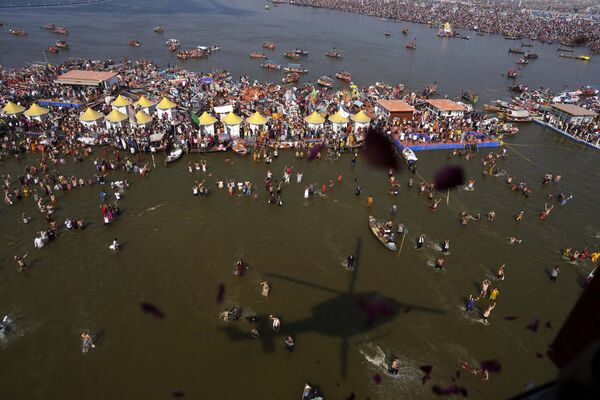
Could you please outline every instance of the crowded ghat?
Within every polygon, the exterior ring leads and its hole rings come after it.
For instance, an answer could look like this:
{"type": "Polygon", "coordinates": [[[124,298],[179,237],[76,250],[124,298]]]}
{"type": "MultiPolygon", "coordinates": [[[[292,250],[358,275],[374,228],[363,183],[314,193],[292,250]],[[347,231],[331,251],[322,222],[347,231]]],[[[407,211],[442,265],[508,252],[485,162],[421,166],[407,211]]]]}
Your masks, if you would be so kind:
{"type": "Polygon", "coordinates": [[[564,3],[562,9],[559,2],[559,12],[546,10],[544,6],[549,8],[557,2],[552,2],[502,1],[473,0],[469,2],[447,1],[432,2],[427,0],[404,2],[377,0],[371,1],[349,0],[292,0],[291,5],[326,8],[369,15],[396,20],[432,25],[438,27],[445,22],[449,22],[454,27],[472,30],[482,33],[491,33],[502,34],[508,39],[530,39],[548,43],[557,42],[566,45],[584,45],[596,52],[600,51],[600,27],[597,14],[589,14],[581,13],[586,9],[585,4],[579,9],[576,4],[564,3]]]}
{"type": "MultiPolygon", "coordinates": [[[[442,201],[449,202],[450,192],[441,193],[437,182],[428,182],[417,172],[415,151],[446,149],[449,156],[471,160],[478,149],[504,145],[505,136],[518,133],[516,115],[526,111],[528,116],[581,142],[598,147],[597,93],[582,90],[555,95],[549,91],[524,91],[509,104],[496,104],[498,118],[487,115],[467,104],[435,96],[436,88],[430,85],[425,91],[404,93],[404,86],[381,84],[360,88],[353,84],[347,89],[319,88],[309,84],[298,86],[253,82],[246,74],[236,80],[226,72],[194,73],[173,66],[162,70],[149,61],[103,61],[81,60],[58,65],[32,65],[16,69],[0,69],[2,159],[25,159],[29,163],[18,176],[1,175],[5,207],[33,199],[47,226],[32,239],[36,250],[57,239],[60,226],[73,231],[87,228],[87,220],[72,214],[57,222],[58,193],[96,185],[99,195],[98,217],[107,228],[123,215],[118,202],[126,195],[131,181],[106,179],[112,171],[124,171],[142,179],[165,163],[177,161],[185,152],[233,152],[270,165],[283,148],[295,152],[296,159],[339,159],[347,151],[353,168],[370,132],[378,132],[402,154],[412,171],[406,186],[400,183],[390,167],[387,178],[390,198],[398,198],[401,186],[418,193],[424,207],[434,212],[442,201]],[[62,174],[60,166],[70,161],[75,163],[91,158],[95,169],[92,176],[62,174]],[[167,157],[154,156],[162,151],[167,157]]],[[[342,173],[318,184],[303,182],[302,171],[286,165],[279,175],[267,169],[264,185],[268,205],[284,206],[282,194],[289,183],[304,187],[303,198],[325,197],[345,182],[342,173]]],[[[486,327],[493,321],[493,310],[503,301],[500,290],[509,268],[503,264],[495,268],[493,277],[483,276],[475,291],[472,287],[461,310],[486,327]]],[[[257,184],[245,178],[232,179],[215,176],[207,182],[212,173],[208,172],[209,155],[186,166],[190,176],[205,178],[192,186],[191,195],[202,197],[214,189],[232,196],[259,199],[257,184]]],[[[295,350],[295,331],[288,332],[280,314],[269,314],[266,330],[256,322],[266,316],[244,315],[238,307],[225,309],[217,316],[230,332],[235,321],[245,319],[250,324],[243,337],[252,340],[281,333],[282,348],[292,354],[295,350]]],[[[482,176],[504,176],[502,186],[525,199],[532,195],[532,185],[510,174],[500,166],[509,154],[506,146],[499,152],[482,156],[482,176]]],[[[402,222],[393,222],[399,207],[392,205],[387,222],[368,217],[370,230],[385,247],[400,256],[408,231],[402,222]]],[[[447,270],[451,238],[431,239],[425,232],[412,232],[406,242],[414,241],[414,251],[436,253],[428,265],[438,272],[447,270]]],[[[590,265],[600,260],[600,253],[591,249],[564,249],[563,258],[586,266],[584,286],[589,285],[598,270],[590,265]]],[[[547,195],[533,219],[540,222],[549,218],[556,204],[563,208],[574,196],[563,190],[547,195]]],[[[480,212],[461,209],[455,219],[464,229],[473,224],[491,223],[497,218],[494,208],[480,212]]],[[[494,372],[491,367],[458,360],[458,368],[486,382],[494,372]]],[[[402,358],[394,356],[383,361],[384,374],[401,375],[402,358]]],[[[81,332],[81,349],[85,354],[96,348],[95,336],[90,331],[81,332]]],[[[240,279],[251,272],[247,260],[235,260],[231,272],[240,279]]],[[[561,182],[561,173],[553,170],[541,177],[543,185],[555,186],[561,182]]],[[[29,251],[13,256],[18,270],[28,271],[29,251]]],[[[164,313],[151,303],[141,303],[142,311],[162,320],[164,313]]],[[[302,399],[323,399],[319,391],[306,383],[302,399]]],[[[358,254],[348,254],[342,264],[348,273],[356,268],[358,254]]],[[[262,279],[255,291],[265,298],[270,296],[271,282],[262,279]]],[[[112,253],[127,252],[116,236],[105,247],[112,253]]],[[[476,191],[476,180],[454,183],[466,192],[476,191]]],[[[516,209],[511,219],[521,225],[526,211],[516,209]]],[[[507,245],[518,247],[523,239],[513,236],[503,239],[507,245]]],[[[361,181],[352,182],[354,195],[361,199],[361,181]]],[[[555,266],[548,279],[552,282],[559,280],[560,267],[555,266]]],[[[379,304],[367,304],[368,311],[379,317],[379,304]]],[[[370,211],[375,199],[369,193],[363,203],[370,211]]],[[[23,212],[21,222],[27,225],[33,218],[23,212]]],[[[219,289],[217,304],[222,304],[224,289],[219,289]]],[[[1,329],[9,329],[11,322],[4,321],[1,329]]],[[[234,162],[227,156],[224,163],[234,162]]]]}

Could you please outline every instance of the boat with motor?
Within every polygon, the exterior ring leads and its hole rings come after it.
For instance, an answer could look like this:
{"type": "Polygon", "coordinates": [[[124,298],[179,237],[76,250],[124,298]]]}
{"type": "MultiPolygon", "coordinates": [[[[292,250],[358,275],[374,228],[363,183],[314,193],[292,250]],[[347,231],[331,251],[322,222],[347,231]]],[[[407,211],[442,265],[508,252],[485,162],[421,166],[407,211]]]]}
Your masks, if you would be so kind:
{"type": "Polygon", "coordinates": [[[376,220],[373,216],[369,216],[369,226],[372,232],[375,236],[388,250],[393,251],[397,251],[397,247],[396,240],[393,234],[391,227],[387,226],[386,228],[386,224],[376,220]]]}
{"type": "Polygon", "coordinates": [[[337,78],[346,82],[351,82],[352,80],[352,74],[347,71],[341,70],[336,73],[336,78],[337,78]]]}
{"type": "Polygon", "coordinates": [[[279,70],[281,69],[281,65],[279,64],[277,64],[268,60],[267,60],[259,66],[262,66],[260,67],[266,69],[279,70]]]}
{"type": "Polygon", "coordinates": [[[334,48],[333,48],[326,53],[326,56],[333,58],[341,58],[343,57],[343,53],[342,52],[337,50],[334,48]]]}
{"type": "Polygon", "coordinates": [[[408,164],[412,164],[417,163],[418,159],[413,150],[412,151],[409,147],[405,147],[402,151],[402,155],[408,164]]]}
{"type": "Polygon", "coordinates": [[[284,69],[284,71],[292,73],[303,74],[304,74],[308,73],[308,69],[302,68],[304,67],[300,64],[288,63],[288,64],[284,69]]]}
{"type": "Polygon", "coordinates": [[[517,70],[513,69],[509,69],[507,73],[507,77],[511,79],[516,79],[519,73],[517,70]]]}
{"type": "Polygon", "coordinates": [[[295,53],[301,56],[308,56],[309,52],[303,49],[297,48],[293,50],[295,53]]]}
{"type": "Polygon", "coordinates": [[[183,154],[183,149],[180,147],[175,147],[174,149],[169,152],[165,161],[167,163],[171,163],[181,158],[183,154]]]}
{"type": "Polygon", "coordinates": [[[322,86],[327,88],[331,88],[334,84],[334,83],[333,79],[327,76],[321,76],[317,81],[318,84],[322,86]]]}

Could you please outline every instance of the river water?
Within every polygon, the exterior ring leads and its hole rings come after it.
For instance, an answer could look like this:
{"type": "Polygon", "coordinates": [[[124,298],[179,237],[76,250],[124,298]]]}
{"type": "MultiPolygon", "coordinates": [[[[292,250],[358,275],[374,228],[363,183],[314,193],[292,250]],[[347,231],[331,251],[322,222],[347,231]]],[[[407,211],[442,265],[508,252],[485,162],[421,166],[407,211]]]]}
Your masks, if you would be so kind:
{"type": "MultiPolygon", "coordinates": [[[[59,194],[58,221],[77,216],[91,223],[85,231],[61,231],[58,240],[38,251],[32,248],[34,233],[46,225],[30,198],[0,209],[2,244],[0,251],[0,314],[9,314],[16,320],[14,334],[0,342],[0,356],[5,367],[0,375],[0,397],[9,399],[84,398],[170,398],[177,388],[189,398],[298,398],[305,379],[323,387],[329,398],[344,399],[355,393],[357,399],[432,398],[431,383],[421,385],[419,366],[433,365],[432,384],[451,385],[461,359],[473,363],[496,358],[503,368],[486,383],[464,373],[458,381],[474,398],[505,398],[522,390],[528,382],[545,383],[558,372],[544,354],[580,293],[581,280],[592,268],[591,264],[573,265],[561,259],[561,247],[598,249],[600,234],[597,199],[600,165],[598,154],[537,125],[522,125],[520,133],[509,141],[509,158],[499,165],[533,186],[534,194],[528,199],[509,191],[503,177],[481,177],[479,155],[473,161],[455,160],[477,182],[475,191],[452,191],[432,213],[423,197],[403,186],[398,197],[388,195],[385,172],[371,169],[361,157],[353,168],[348,154],[339,160],[297,161],[286,151],[269,166],[230,154],[233,164],[225,163],[226,155],[189,155],[165,168],[159,155],[156,168],[146,179],[115,172],[107,180],[129,179],[133,183],[120,203],[123,213],[109,229],[102,226],[98,185],[59,194]],[[304,181],[320,185],[342,173],[345,182],[330,189],[328,196],[303,199],[303,183],[283,186],[284,207],[267,206],[262,184],[268,168],[279,178],[287,164],[304,172],[304,181]],[[461,310],[465,296],[477,293],[479,283],[505,262],[508,278],[499,284],[500,295],[487,327],[461,310]],[[393,203],[399,205],[395,221],[405,223],[409,230],[400,256],[387,251],[372,235],[366,222],[369,214],[386,219],[393,203]],[[259,198],[230,197],[212,186],[217,177],[254,181],[259,198]],[[245,315],[257,313],[262,339],[249,339],[250,326],[245,320],[226,325],[215,317],[225,307],[242,306],[245,315]],[[536,218],[550,192],[573,192],[574,198],[564,207],[557,206],[543,223],[536,218]],[[438,274],[430,265],[439,254],[434,246],[448,237],[452,243],[446,271],[438,274]],[[496,222],[471,222],[465,229],[459,225],[458,211],[486,214],[492,207],[497,213],[496,222]],[[84,328],[98,334],[97,349],[82,355],[78,335],[84,328]],[[385,304],[389,314],[367,325],[364,303],[385,304]],[[388,377],[380,364],[394,353],[402,363],[400,377],[388,377]],[[207,198],[193,198],[190,186],[205,178],[214,190],[207,198]],[[157,305],[167,316],[161,320],[139,311],[142,301],[157,305]],[[188,173],[186,163],[207,159],[210,174],[188,173]],[[242,257],[252,268],[242,279],[232,274],[233,263],[242,257]],[[540,184],[544,172],[562,173],[562,183],[544,187],[540,184]],[[349,252],[359,256],[354,276],[340,265],[349,252]],[[27,253],[30,271],[18,273],[12,256],[27,253]],[[282,317],[281,335],[270,333],[269,313],[282,317]],[[288,332],[297,338],[296,352],[287,354],[282,341],[288,332]],[[263,279],[272,282],[272,296],[263,299],[258,285],[263,279]],[[562,273],[556,285],[549,282],[548,271],[558,263],[562,273]],[[112,255],[107,247],[115,236],[124,244],[121,252],[112,255]],[[415,238],[425,232],[429,241],[423,250],[415,251],[415,238]],[[524,328],[536,317],[542,322],[537,334],[524,328]],[[512,217],[519,209],[527,210],[525,221],[517,225],[512,217]],[[524,241],[520,246],[508,246],[506,239],[513,234],[524,241]],[[22,211],[34,217],[29,226],[19,223],[22,211]],[[221,283],[225,289],[223,305],[215,302],[221,283]],[[356,178],[364,191],[360,197],[353,195],[356,178]],[[375,197],[371,211],[365,206],[368,193],[375,197]]],[[[222,67],[236,74],[247,72],[261,81],[281,76],[261,71],[246,55],[267,39],[278,42],[278,59],[285,48],[303,47],[311,52],[305,63],[311,70],[308,80],[344,67],[362,84],[380,80],[418,88],[437,80],[441,91],[454,96],[467,87],[490,99],[505,96],[506,80],[499,75],[513,65],[506,53],[511,43],[495,36],[442,41],[426,26],[387,23],[373,18],[329,11],[280,6],[264,12],[262,2],[160,1],[107,2],[95,5],[57,9],[2,10],[2,22],[30,31],[26,39],[0,35],[0,61],[8,66],[41,59],[40,49],[56,38],[38,27],[49,21],[69,27],[70,57],[150,58],[162,64],[177,62],[161,43],[173,36],[187,45],[221,43],[224,50],[204,61],[182,63],[194,71],[222,67]],[[407,53],[400,30],[410,26],[410,37],[417,37],[418,51],[407,53]],[[322,56],[333,45],[347,55],[340,63],[322,56]],[[126,45],[131,36],[144,43],[136,50],[126,45]],[[165,35],[152,33],[153,25],[164,26],[165,35]],[[383,36],[385,29],[394,32],[390,39],[383,36]]],[[[556,58],[556,46],[535,44],[539,58],[524,69],[523,80],[531,86],[576,87],[598,78],[598,62],[583,63],[556,58]]],[[[419,153],[419,174],[429,180],[437,168],[448,163],[444,152],[419,153]]],[[[64,174],[88,177],[94,173],[92,161],[59,167],[64,174]]],[[[26,160],[2,162],[1,171],[15,176],[35,160],[30,156],[26,160]]],[[[405,169],[397,176],[405,183],[410,175],[405,169]]]]}

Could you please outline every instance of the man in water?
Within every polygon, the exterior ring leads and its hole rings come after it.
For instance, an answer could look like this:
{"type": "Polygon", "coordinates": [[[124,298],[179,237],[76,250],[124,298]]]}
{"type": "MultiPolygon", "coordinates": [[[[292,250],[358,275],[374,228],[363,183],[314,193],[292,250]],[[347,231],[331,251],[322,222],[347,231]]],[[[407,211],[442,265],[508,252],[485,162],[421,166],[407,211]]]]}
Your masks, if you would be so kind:
{"type": "Polygon", "coordinates": [[[393,359],[388,369],[389,373],[393,375],[397,375],[399,372],[399,368],[400,366],[398,357],[393,359]]]}
{"type": "Polygon", "coordinates": [[[347,257],[346,262],[346,269],[350,271],[353,271],[355,266],[355,259],[352,253],[347,257]]]}
{"type": "Polygon", "coordinates": [[[444,257],[440,257],[436,260],[435,265],[435,269],[437,269],[441,271],[443,269],[445,260],[444,257]]]}
{"type": "Polygon", "coordinates": [[[496,279],[499,280],[504,280],[505,278],[505,274],[504,270],[505,268],[505,264],[502,264],[499,268],[496,274],[496,279]]]}
{"type": "Polygon", "coordinates": [[[442,247],[442,252],[446,254],[449,252],[449,247],[450,247],[448,238],[443,242],[442,247]]]}
{"type": "Polygon", "coordinates": [[[117,238],[114,238],[114,239],[110,246],[109,245],[109,249],[115,252],[117,252],[119,250],[120,246],[119,241],[118,243],[117,238]]]}
{"type": "Polygon", "coordinates": [[[495,301],[500,292],[498,288],[496,286],[491,292],[489,297],[490,301],[495,301]]]}
{"type": "Polygon", "coordinates": [[[93,340],[91,336],[86,332],[85,331],[81,333],[82,343],[82,352],[87,353],[90,349],[94,349],[95,348],[95,344],[93,344],[93,340]]]}
{"type": "Polygon", "coordinates": [[[517,244],[521,244],[522,242],[522,240],[516,238],[516,237],[513,236],[509,238],[509,244],[512,245],[517,244]]]}
{"type": "Polygon", "coordinates": [[[482,316],[482,322],[486,325],[488,325],[488,319],[490,315],[492,310],[495,308],[496,304],[497,303],[492,303],[484,312],[482,316]]]}
{"type": "Polygon", "coordinates": [[[266,281],[264,281],[260,283],[262,290],[261,292],[262,296],[267,297],[269,296],[270,290],[270,284],[266,281]]]}
{"type": "Polygon", "coordinates": [[[27,257],[28,253],[27,253],[23,256],[14,256],[14,258],[17,264],[18,268],[18,269],[20,272],[24,271],[27,267],[27,266],[24,260],[27,257]]]}
{"type": "Polygon", "coordinates": [[[292,352],[294,351],[295,343],[293,337],[288,335],[285,341],[284,342],[286,349],[288,352],[292,352]]]}
{"type": "Polygon", "coordinates": [[[417,240],[417,244],[416,245],[418,250],[422,248],[425,242],[425,234],[421,234],[418,238],[417,240]]]}
{"type": "Polygon", "coordinates": [[[272,326],[273,331],[278,334],[279,332],[281,323],[279,318],[278,317],[274,315],[270,315],[270,319],[273,321],[272,326]]]}
{"type": "Polygon", "coordinates": [[[473,310],[477,299],[473,297],[472,293],[471,295],[470,293],[469,298],[466,303],[466,311],[468,312],[472,312],[473,310]]]}
{"type": "Polygon", "coordinates": [[[560,271],[559,266],[554,266],[553,270],[552,270],[550,278],[553,283],[556,282],[557,279],[559,275],[560,271]]]}

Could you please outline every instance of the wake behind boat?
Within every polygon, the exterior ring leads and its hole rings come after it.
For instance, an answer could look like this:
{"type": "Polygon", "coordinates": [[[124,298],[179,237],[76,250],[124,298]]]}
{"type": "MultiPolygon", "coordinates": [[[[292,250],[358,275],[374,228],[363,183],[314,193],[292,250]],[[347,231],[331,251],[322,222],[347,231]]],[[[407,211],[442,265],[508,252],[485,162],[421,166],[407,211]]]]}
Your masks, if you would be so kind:
{"type": "Polygon", "coordinates": [[[388,250],[395,251],[397,250],[396,240],[393,235],[391,228],[385,226],[387,225],[377,220],[372,216],[369,216],[369,225],[373,233],[377,238],[388,250]]]}

